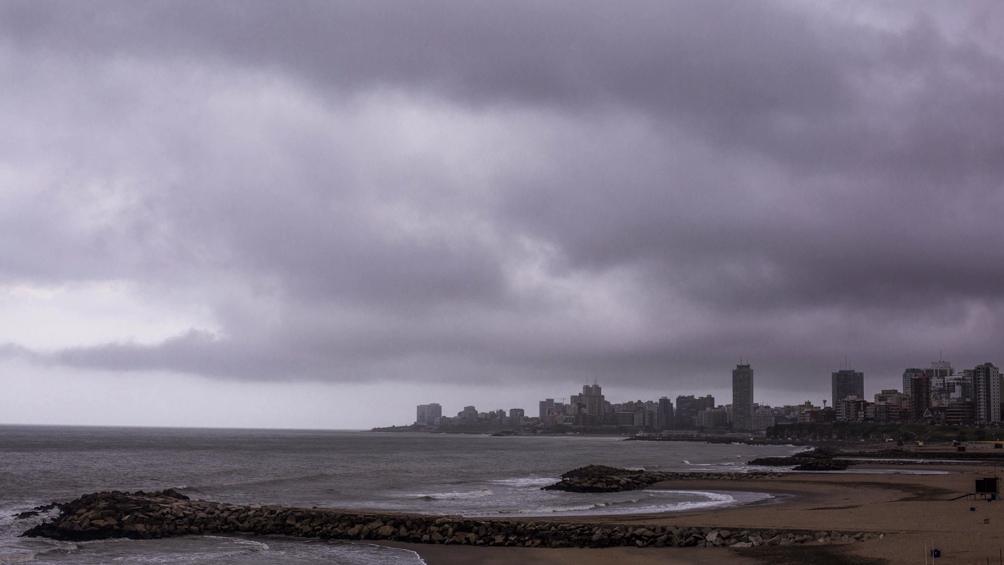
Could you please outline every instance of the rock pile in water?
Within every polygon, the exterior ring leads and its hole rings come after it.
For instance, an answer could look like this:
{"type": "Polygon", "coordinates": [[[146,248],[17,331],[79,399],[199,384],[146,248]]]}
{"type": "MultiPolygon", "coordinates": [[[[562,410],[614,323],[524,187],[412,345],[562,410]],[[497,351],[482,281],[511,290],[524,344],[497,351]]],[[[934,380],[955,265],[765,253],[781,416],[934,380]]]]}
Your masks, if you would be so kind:
{"type": "Polygon", "coordinates": [[[485,519],[467,519],[460,517],[362,513],[351,513],[325,509],[308,509],[261,505],[237,505],[207,501],[194,501],[171,490],[152,493],[103,492],[86,495],[69,503],[59,505],[61,512],[56,518],[33,528],[23,535],[76,541],[112,538],[145,539],[197,534],[219,534],[232,533],[305,537],[344,540],[390,540],[413,543],[537,547],[589,547],[598,548],[615,546],[658,547],[752,547],[762,545],[785,545],[811,542],[844,543],[865,540],[883,535],[869,532],[821,532],[806,530],[700,528],[649,525],[645,526],[485,519]]]}
{"type": "Polygon", "coordinates": [[[839,455],[840,451],[824,447],[786,457],[768,457],[755,459],[747,462],[748,465],[763,466],[793,466],[794,471],[839,471],[846,470],[851,462],[845,459],[836,459],[835,456],[839,455]]]}
{"type": "Polygon", "coordinates": [[[645,488],[657,482],[672,480],[727,480],[772,478],[782,475],[778,473],[711,473],[693,472],[689,473],[663,472],[624,469],[598,465],[590,465],[564,473],[558,483],[542,487],[542,490],[556,490],[574,492],[615,492],[645,488]]]}

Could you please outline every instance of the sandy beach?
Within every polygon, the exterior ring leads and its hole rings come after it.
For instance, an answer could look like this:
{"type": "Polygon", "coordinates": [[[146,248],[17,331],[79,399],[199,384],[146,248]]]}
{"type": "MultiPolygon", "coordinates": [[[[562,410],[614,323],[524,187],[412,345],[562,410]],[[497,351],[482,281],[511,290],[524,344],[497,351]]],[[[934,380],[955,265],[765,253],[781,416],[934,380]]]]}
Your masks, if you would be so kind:
{"type": "Polygon", "coordinates": [[[1004,501],[973,500],[966,494],[973,491],[976,478],[995,476],[994,465],[894,465],[870,464],[854,466],[852,473],[793,473],[774,479],[715,481],[682,480],[658,483],[650,487],[667,489],[766,492],[775,496],[768,501],[736,507],[656,515],[584,518],[576,517],[575,521],[629,524],[653,524],[726,528],[794,528],[824,531],[883,532],[883,537],[857,543],[836,543],[765,547],[746,549],[704,548],[537,549],[394,544],[417,551],[429,565],[526,563],[546,565],[579,564],[632,564],[785,563],[848,563],[866,565],[933,562],[929,555],[932,547],[941,551],[937,563],[1000,563],[1004,544],[1004,501]],[[937,471],[941,474],[915,474],[911,471],[937,471]]]}

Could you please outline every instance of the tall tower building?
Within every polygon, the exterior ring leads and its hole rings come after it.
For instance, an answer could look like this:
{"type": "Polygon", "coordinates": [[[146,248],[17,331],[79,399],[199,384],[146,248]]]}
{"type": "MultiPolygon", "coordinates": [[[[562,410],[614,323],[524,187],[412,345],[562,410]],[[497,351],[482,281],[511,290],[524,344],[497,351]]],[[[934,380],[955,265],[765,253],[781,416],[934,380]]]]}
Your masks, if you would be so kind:
{"type": "Polygon", "coordinates": [[[923,418],[924,414],[931,406],[931,396],[930,391],[931,381],[931,377],[923,374],[919,374],[912,377],[910,381],[910,393],[908,397],[910,410],[910,418],[914,421],[919,421],[923,418]]]}
{"type": "Polygon", "coordinates": [[[674,419],[674,409],[672,401],[667,397],[661,397],[658,402],[657,423],[657,427],[664,430],[672,428],[674,419]]]}
{"type": "Polygon", "coordinates": [[[604,396],[601,387],[597,384],[592,385],[587,385],[583,386],[583,392],[581,397],[585,405],[585,411],[587,415],[598,417],[602,415],[604,396]]]}
{"type": "Polygon", "coordinates": [[[576,425],[585,425],[590,426],[601,425],[603,421],[605,402],[601,387],[597,384],[592,385],[584,385],[582,394],[571,396],[571,403],[574,407],[573,411],[576,425]]]}
{"type": "Polygon", "coordinates": [[[733,399],[732,403],[733,429],[740,431],[749,431],[753,429],[754,381],[754,372],[749,364],[738,364],[732,373],[732,383],[733,399]]]}
{"type": "Polygon", "coordinates": [[[989,362],[978,366],[973,371],[973,381],[975,396],[975,415],[978,423],[1001,422],[1001,377],[999,369],[989,362]]]}
{"type": "Polygon", "coordinates": [[[852,396],[862,399],[864,398],[864,379],[863,372],[854,371],[853,369],[845,369],[831,374],[831,385],[832,395],[831,402],[835,406],[837,402],[852,396]]]}
{"type": "Polygon", "coordinates": [[[903,394],[909,396],[911,393],[911,379],[917,376],[926,376],[926,371],[918,368],[909,368],[904,371],[902,378],[902,390],[903,394]]]}

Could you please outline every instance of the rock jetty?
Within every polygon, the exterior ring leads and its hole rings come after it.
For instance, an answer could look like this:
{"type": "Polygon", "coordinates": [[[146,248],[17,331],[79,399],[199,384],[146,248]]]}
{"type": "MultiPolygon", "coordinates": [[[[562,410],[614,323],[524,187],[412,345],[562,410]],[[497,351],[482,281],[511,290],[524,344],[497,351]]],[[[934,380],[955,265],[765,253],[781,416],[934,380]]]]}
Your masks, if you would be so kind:
{"type": "Polygon", "coordinates": [[[787,457],[768,457],[755,459],[747,462],[748,465],[763,466],[791,466],[796,471],[841,471],[847,469],[851,462],[845,459],[836,459],[840,452],[829,448],[822,447],[787,457]]]}
{"type": "Polygon", "coordinates": [[[563,473],[559,483],[542,487],[542,490],[554,490],[574,492],[614,492],[643,489],[657,482],[673,480],[724,480],[773,478],[781,475],[777,473],[695,473],[661,472],[625,469],[599,465],[591,465],[563,473]]]}
{"type": "Polygon", "coordinates": [[[580,523],[525,520],[468,519],[460,517],[345,512],[328,509],[310,509],[263,505],[238,505],[208,501],[191,500],[174,490],[149,493],[102,492],[87,495],[68,503],[58,505],[60,515],[27,531],[24,535],[76,541],[115,538],[147,539],[200,534],[230,534],[279,535],[337,540],[389,540],[413,543],[563,548],[568,547],[599,548],[617,546],[652,547],[753,547],[763,545],[786,545],[808,543],[847,543],[881,537],[881,533],[798,530],[700,528],[654,525],[632,526],[607,523],[580,523]]]}

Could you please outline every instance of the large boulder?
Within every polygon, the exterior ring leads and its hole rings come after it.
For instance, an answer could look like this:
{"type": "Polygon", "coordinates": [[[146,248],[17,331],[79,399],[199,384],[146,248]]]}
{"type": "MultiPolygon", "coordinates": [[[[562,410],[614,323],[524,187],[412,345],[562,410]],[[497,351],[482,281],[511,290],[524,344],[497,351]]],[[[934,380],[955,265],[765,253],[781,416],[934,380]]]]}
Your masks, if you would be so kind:
{"type": "Polygon", "coordinates": [[[572,470],[561,475],[561,481],[553,485],[546,486],[541,490],[557,490],[575,492],[616,492],[644,488],[664,478],[664,473],[652,473],[641,470],[623,469],[600,465],[590,465],[585,467],[572,470]]]}
{"type": "Polygon", "coordinates": [[[834,458],[841,453],[834,448],[826,447],[821,447],[816,449],[787,457],[772,457],[758,458],[747,462],[748,465],[763,466],[790,466],[797,471],[829,471],[846,470],[850,464],[848,460],[834,458]]]}

